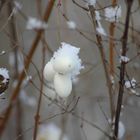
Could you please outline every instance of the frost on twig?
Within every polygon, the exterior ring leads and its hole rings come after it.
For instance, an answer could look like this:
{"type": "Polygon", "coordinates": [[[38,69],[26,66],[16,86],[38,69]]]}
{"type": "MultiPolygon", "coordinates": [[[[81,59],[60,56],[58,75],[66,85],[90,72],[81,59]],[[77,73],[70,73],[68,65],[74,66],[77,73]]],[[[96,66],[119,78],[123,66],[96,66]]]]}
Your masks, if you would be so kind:
{"type": "Polygon", "coordinates": [[[44,79],[45,77],[46,81],[51,82],[54,87],[54,88],[56,92],[60,97],[65,98],[69,96],[71,92],[72,88],[72,79],[74,79],[79,73],[80,75],[80,70],[84,68],[82,65],[81,59],[79,58],[78,54],[80,50],[80,48],[76,48],[76,47],[66,43],[62,42],[62,46],[56,51],[50,61],[45,65],[44,72],[44,79]]]}
{"type": "Polygon", "coordinates": [[[137,82],[133,77],[132,80],[129,80],[125,81],[125,86],[131,93],[132,94],[137,95],[135,96],[140,96],[140,95],[136,90],[137,82]]]}
{"type": "Polygon", "coordinates": [[[136,86],[136,81],[133,77],[132,80],[128,81],[130,80],[126,81],[125,82],[125,87],[128,88],[135,88],[136,86]]]}
{"type": "Polygon", "coordinates": [[[100,21],[97,22],[98,24],[97,28],[96,26],[96,31],[100,34],[106,36],[106,33],[100,22],[100,21]]]}
{"type": "Polygon", "coordinates": [[[26,29],[30,30],[39,29],[46,29],[48,27],[46,23],[38,19],[33,17],[29,17],[26,25],[26,29]]]}
{"type": "Polygon", "coordinates": [[[8,88],[9,80],[9,73],[7,69],[5,68],[0,68],[0,94],[1,94],[8,88]]]}
{"type": "Polygon", "coordinates": [[[126,56],[120,56],[120,63],[123,62],[128,63],[130,59],[126,56]]]}
{"type": "Polygon", "coordinates": [[[99,11],[95,11],[95,16],[97,23],[96,31],[100,34],[106,36],[106,33],[103,27],[102,26],[100,21],[101,19],[99,11]]]}
{"type": "Polygon", "coordinates": [[[67,25],[69,29],[76,29],[76,23],[73,21],[67,21],[67,25]]]}
{"type": "Polygon", "coordinates": [[[119,6],[111,7],[105,8],[105,16],[107,21],[112,22],[118,22],[119,18],[120,18],[122,13],[120,4],[119,6]]]}
{"type": "Polygon", "coordinates": [[[59,139],[64,140],[68,140],[68,137],[64,134],[62,134],[62,130],[53,123],[50,123],[46,125],[45,124],[40,126],[40,128],[37,135],[37,140],[61,140],[59,139]]]}

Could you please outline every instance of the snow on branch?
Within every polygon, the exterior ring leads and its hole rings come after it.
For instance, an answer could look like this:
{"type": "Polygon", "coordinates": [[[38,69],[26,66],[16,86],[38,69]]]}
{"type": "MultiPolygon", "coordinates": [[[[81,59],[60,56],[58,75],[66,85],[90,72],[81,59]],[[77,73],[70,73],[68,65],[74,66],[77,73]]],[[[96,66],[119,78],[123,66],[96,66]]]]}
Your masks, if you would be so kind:
{"type": "Polygon", "coordinates": [[[123,62],[128,63],[130,59],[126,56],[120,56],[120,63],[123,62]]]}
{"type": "Polygon", "coordinates": [[[107,21],[112,22],[117,22],[118,20],[121,16],[122,15],[121,6],[120,5],[118,6],[105,8],[105,16],[107,21]]]}
{"type": "Polygon", "coordinates": [[[30,30],[39,29],[46,29],[48,27],[46,23],[38,19],[33,17],[29,17],[26,25],[26,29],[30,30]]]}
{"type": "Polygon", "coordinates": [[[72,29],[76,29],[76,23],[73,21],[67,21],[67,24],[68,28],[72,29]]]}

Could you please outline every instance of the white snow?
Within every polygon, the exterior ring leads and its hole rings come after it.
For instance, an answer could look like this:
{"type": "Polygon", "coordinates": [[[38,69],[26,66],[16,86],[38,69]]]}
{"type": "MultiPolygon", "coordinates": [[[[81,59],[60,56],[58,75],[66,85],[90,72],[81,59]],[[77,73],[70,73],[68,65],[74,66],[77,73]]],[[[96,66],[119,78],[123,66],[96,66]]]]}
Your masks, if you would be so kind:
{"type": "Polygon", "coordinates": [[[2,55],[6,53],[4,50],[0,52],[0,55],[2,55]]]}
{"type": "Polygon", "coordinates": [[[115,83],[114,76],[111,75],[110,78],[112,84],[114,84],[115,83]]]}
{"type": "Polygon", "coordinates": [[[76,23],[73,21],[67,21],[67,24],[68,28],[72,29],[76,29],[76,23]]]}
{"type": "Polygon", "coordinates": [[[125,82],[125,87],[128,88],[135,88],[136,86],[136,81],[133,77],[132,80],[128,81],[130,80],[126,81],[125,82]]]}
{"type": "Polygon", "coordinates": [[[103,27],[102,26],[100,21],[101,19],[99,11],[95,11],[95,17],[97,24],[96,31],[100,34],[106,36],[106,33],[103,27]]]}
{"type": "Polygon", "coordinates": [[[121,56],[120,59],[120,63],[123,62],[127,63],[127,61],[128,63],[130,59],[129,58],[125,56],[121,56]]]}
{"type": "MultiPolygon", "coordinates": [[[[62,130],[53,123],[50,123],[46,125],[41,125],[41,126],[38,132],[37,139],[38,140],[60,140],[62,132],[62,130]]],[[[63,135],[62,136],[62,140],[68,140],[68,138],[65,134],[63,135]]]]}
{"type": "Polygon", "coordinates": [[[116,23],[121,16],[122,15],[121,6],[119,5],[120,6],[112,7],[105,8],[105,16],[107,21],[111,22],[115,22],[116,20],[116,23]]]}
{"type": "Polygon", "coordinates": [[[80,48],[76,48],[76,47],[71,45],[64,42],[61,43],[62,46],[55,52],[53,56],[54,60],[53,66],[55,71],[59,73],[66,74],[66,73],[70,73],[72,76],[73,77],[74,77],[80,73],[80,70],[84,68],[82,65],[81,59],[79,58],[78,54],[80,50],[80,48]]]}
{"type": "Polygon", "coordinates": [[[7,83],[9,79],[9,71],[5,68],[0,68],[0,75],[2,75],[4,79],[2,82],[3,83],[7,83]]]}
{"type": "Polygon", "coordinates": [[[26,29],[30,30],[37,29],[46,29],[47,28],[47,24],[44,22],[38,19],[33,17],[29,17],[26,25],[26,29]]]}
{"type": "Polygon", "coordinates": [[[98,23],[98,27],[97,25],[96,31],[100,34],[106,36],[106,33],[100,22],[101,21],[97,21],[98,23]]]}
{"type": "Polygon", "coordinates": [[[86,0],[89,5],[91,5],[95,6],[96,2],[96,0],[86,0]]]}
{"type": "Polygon", "coordinates": [[[97,21],[101,20],[101,17],[99,11],[96,10],[95,13],[95,17],[97,21]]]}
{"type": "Polygon", "coordinates": [[[125,126],[124,125],[120,120],[119,125],[118,138],[119,139],[123,138],[123,137],[125,133],[125,126]]]}

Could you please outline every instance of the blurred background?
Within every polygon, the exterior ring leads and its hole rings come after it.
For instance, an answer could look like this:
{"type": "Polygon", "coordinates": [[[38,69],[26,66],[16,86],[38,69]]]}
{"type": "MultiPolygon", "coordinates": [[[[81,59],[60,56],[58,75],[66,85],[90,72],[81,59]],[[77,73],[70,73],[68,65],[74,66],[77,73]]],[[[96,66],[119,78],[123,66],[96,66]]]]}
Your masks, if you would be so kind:
{"type": "MultiPolygon", "coordinates": [[[[61,131],[61,139],[76,140],[106,140],[112,134],[109,122],[111,117],[110,108],[110,104],[107,83],[99,48],[97,44],[96,32],[93,25],[91,16],[89,11],[87,2],[83,0],[78,0],[74,1],[70,0],[21,0],[17,1],[9,0],[0,0],[0,7],[0,67],[5,68],[9,71],[10,79],[8,89],[3,92],[6,94],[2,94],[0,100],[0,140],[32,140],[35,134],[36,118],[39,119],[37,126],[38,130],[37,135],[41,134],[45,135],[45,139],[38,138],[38,140],[57,140],[57,138],[47,139],[47,133],[46,129],[44,134],[42,129],[39,128],[42,126],[48,126],[53,123],[52,129],[61,131]],[[62,100],[52,100],[46,96],[51,90],[46,84],[46,82],[42,74],[45,65],[50,59],[55,51],[61,46],[61,42],[65,42],[77,47],[80,48],[80,57],[85,68],[81,72],[74,81],[71,95],[67,98],[67,105],[64,104],[62,100]],[[5,113],[10,104],[10,112],[6,117],[5,113]],[[29,20],[34,18],[38,21],[33,21],[30,27],[29,20]],[[42,27],[33,24],[38,22],[41,22],[42,27]],[[66,108],[69,112],[64,112],[63,107],[66,108]],[[40,104],[39,102],[40,94],[42,98],[40,104]],[[39,107],[39,114],[36,113],[39,107]],[[18,86],[21,87],[16,91],[18,86]],[[5,50],[5,54],[1,52],[5,50]],[[63,133],[66,137],[64,139],[63,133]]],[[[122,134],[121,140],[139,140],[140,135],[139,131],[140,125],[140,100],[139,96],[140,90],[140,29],[139,31],[140,23],[139,17],[140,11],[140,5],[139,0],[135,0],[131,10],[130,23],[127,46],[127,55],[130,60],[126,67],[126,80],[131,80],[133,77],[136,81],[136,88],[125,88],[121,114],[120,119],[122,126],[121,130],[122,134]]],[[[115,73],[114,71],[113,87],[114,105],[116,106],[117,97],[119,88],[119,74],[120,58],[122,46],[121,39],[125,27],[126,7],[125,1],[118,0],[116,4],[121,5],[122,11],[122,15],[118,22],[115,23],[115,31],[113,39],[115,45],[114,50],[114,60],[113,58],[115,73]]],[[[110,30],[109,32],[110,23],[104,18],[104,9],[112,4],[112,0],[97,0],[95,9],[99,10],[101,17],[101,23],[107,35],[105,36],[101,34],[103,47],[106,60],[107,68],[109,61],[109,52],[110,30]]]]}

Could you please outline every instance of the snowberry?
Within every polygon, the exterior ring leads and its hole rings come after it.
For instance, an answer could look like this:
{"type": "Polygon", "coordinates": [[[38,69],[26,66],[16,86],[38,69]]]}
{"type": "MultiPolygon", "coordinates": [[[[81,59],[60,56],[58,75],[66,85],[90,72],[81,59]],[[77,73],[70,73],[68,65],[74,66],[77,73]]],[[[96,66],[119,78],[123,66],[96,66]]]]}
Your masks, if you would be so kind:
{"type": "Polygon", "coordinates": [[[54,81],[54,87],[56,91],[56,92],[61,98],[65,98],[69,96],[72,90],[72,81],[70,75],[66,75],[58,74],[59,73],[55,74],[54,81]]]}
{"type": "Polygon", "coordinates": [[[43,75],[44,73],[44,77],[48,82],[52,82],[54,78],[55,72],[53,68],[52,62],[50,61],[45,65],[43,75]]]}

